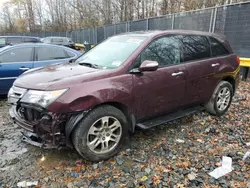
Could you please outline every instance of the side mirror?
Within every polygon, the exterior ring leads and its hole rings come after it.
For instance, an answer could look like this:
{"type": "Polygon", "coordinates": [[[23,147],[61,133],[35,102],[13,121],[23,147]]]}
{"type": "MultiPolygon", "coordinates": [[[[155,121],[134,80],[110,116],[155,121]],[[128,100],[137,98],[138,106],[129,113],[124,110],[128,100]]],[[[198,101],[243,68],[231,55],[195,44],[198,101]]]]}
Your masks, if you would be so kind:
{"type": "Polygon", "coordinates": [[[159,65],[157,61],[153,61],[145,60],[145,62],[144,60],[139,68],[140,73],[141,72],[150,71],[155,71],[157,70],[159,65]]]}

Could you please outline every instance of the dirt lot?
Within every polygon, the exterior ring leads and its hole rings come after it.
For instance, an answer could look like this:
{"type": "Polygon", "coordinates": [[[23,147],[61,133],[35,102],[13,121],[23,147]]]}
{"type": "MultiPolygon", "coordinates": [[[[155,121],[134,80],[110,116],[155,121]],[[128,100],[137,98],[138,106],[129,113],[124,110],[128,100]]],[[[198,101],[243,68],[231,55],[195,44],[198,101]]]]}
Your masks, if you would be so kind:
{"type": "Polygon", "coordinates": [[[20,142],[21,130],[11,122],[8,116],[8,109],[5,98],[0,100],[0,187],[16,187],[18,182],[25,181],[38,181],[39,187],[108,187],[222,187],[250,187],[250,158],[244,161],[242,159],[243,155],[250,149],[250,147],[243,144],[250,142],[250,83],[242,82],[231,107],[228,113],[220,118],[213,117],[204,112],[172,122],[167,125],[158,127],[147,131],[138,131],[128,140],[125,148],[118,156],[107,161],[95,164],[82,160],[80,156],[74,151],[70,150],[43,150],[20,142]],[[233,161],[233,171],[217,180],[207,174],[216,168],[221,165],[222,156],[230,156],[233,161]]]}

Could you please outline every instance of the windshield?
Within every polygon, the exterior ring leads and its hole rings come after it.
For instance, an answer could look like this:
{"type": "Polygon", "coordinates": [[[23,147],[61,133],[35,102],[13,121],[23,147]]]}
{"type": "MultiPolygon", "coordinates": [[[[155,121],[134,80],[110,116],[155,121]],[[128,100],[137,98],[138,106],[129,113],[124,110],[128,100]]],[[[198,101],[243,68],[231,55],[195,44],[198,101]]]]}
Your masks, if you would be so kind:
{"type": "Polygon", "coordinates": [[[76,60],[76,63],[82,64],[87,63],[94,64],[94,65],[104,69],[110,69],[119,67],[142,43],[144,41],[148,38],[147,37],[135,36],[117,36],[110,38],[98,45],[88,52],[76,60]]]}

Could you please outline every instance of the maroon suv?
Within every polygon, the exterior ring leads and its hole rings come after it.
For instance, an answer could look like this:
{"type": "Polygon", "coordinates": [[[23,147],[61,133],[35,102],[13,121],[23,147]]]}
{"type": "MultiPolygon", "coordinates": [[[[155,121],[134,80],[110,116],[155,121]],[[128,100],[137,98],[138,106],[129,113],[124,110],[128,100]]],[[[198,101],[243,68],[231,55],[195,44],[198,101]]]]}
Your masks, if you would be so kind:
{"type": "Polygon", "coordinates": [[[10,115],[17,124],[25,129],[23,140],[32,144],[43,147],[52,148],[63,146],[74,148],[85,158],[92,161],[98,161],[107,159],[116,154],[129,131],[133,132],[136,127],[147,129],[204,109],[213,115],[221,116],[228,110],[239,81],[239,59],[233,52],[228,42],[224,36],[204,32],[171,30],[173,31],[159,31],[126,33],[109,38],[73,62],[49,66],[28,71],[19,77],[15,82],[8,95],[8,101],[12,104],[10,115]]]}

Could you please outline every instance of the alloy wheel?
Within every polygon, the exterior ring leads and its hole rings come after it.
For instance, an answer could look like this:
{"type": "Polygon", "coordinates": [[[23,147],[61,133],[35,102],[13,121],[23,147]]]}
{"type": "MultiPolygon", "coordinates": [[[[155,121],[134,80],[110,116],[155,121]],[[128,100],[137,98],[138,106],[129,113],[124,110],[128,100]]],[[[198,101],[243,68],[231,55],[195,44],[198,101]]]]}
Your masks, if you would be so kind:
{"type": "Polygon", "coordinates": [[[108,152],[113,150],[118,144],[121,138],[122,134],[122,126],[120,122],[115,118],[111,116],[104,116],[93,123],[90,128],[87,135],[87,145],[89,149],[93,152],[97,154],[104,154],[108,152]]]}

